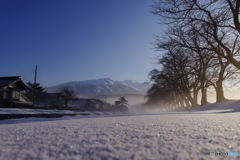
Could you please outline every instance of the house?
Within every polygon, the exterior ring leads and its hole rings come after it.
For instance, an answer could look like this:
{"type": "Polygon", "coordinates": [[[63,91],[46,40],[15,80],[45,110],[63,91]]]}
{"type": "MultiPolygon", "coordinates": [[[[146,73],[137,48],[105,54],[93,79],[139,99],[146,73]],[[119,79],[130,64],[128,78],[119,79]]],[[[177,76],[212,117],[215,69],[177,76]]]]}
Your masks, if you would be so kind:
{"type": "Polygon", "coordinates": [[[48,105],[57,107],[61,107],[64,106],[64,101],[62,99],[61,93],[48,93],[46,94],[47,98],[48,105]]]}
{"type": "Polygon", "coordinates": [[[44,94],[45,98],[40,101],[38,101],[36,102],[36,106],[40,107],[49,108],[49,107],[60,108],[64,106],[64,102],[61,97],[61,93],[46,93],[44,94]]]}
{"type": "Polygon", "coordinates": [[[72,101],[71,105],[69,107],[78,109],[91,110],[105,110],[109,109],[110,104],[109,104],[106,102],[102,100],[96,99],[80,99],[72,101]]]}
{"type": "Polygon", "coordinates": [[[13,76],[11,77],[0,77],[0,107],[13,107],[25,105],[31,105],[32,103],[31,104],[30,100],[21,92],[27,89],[27,87],[21,79],[21,77],[19,76],[13,76]]]}

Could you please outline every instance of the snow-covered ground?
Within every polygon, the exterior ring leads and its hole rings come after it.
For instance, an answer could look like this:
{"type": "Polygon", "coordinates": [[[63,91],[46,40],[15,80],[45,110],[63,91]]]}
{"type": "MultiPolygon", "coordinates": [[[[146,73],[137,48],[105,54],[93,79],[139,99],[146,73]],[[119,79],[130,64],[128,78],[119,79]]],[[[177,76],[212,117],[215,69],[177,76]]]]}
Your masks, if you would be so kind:
{"type": "Polygon", "coordinates": [[[37,114],[76,114],[76,112],[67,110],[58,110],[56,109],[52,110],[36,109],[27,109],[11,108],[0,108],[0,115],[11,114],[34,114],[32,115],[37,114]]]}
{"type": "MultiPolygon", "coordinates": [[[[78,115],[92,117],[97,116],[122,115],[123,113],[119,111],[79,111],[61,110],[54,109],[50,110],[42,109],[27,109],[9,108],[0,108],[0,120],[18,118],[36,117],[53,118],[57,118],[65,116],[73,116],[78,115]]],[[[31,119],[26,119],[29,121],[31,121],[31,119]]]]}
{"type": "Polygon", "coordinates": [[[206,111],[204,107],[189,111],[159,113],[153,114],[131,115],[109,115],[105,114],[88,116],[80,116],[47,119],[45,118],[29,118],[10,120],[4,120],[0,121],[0,159],[7,160],[25,159],[48,160],[65,160],[110,159],[144,159],[148,160],[174,159],[178,160],[185,159],[233,159],[240,158],[240,156],[210,156],[210,152],[224,153],[235,152],[240,153],[240,119],[238,107],[240,109],[239,101],[211,105],[207,107],[215,110],[206,111]]]}
{"type": "Polygon", "coordinates": [[[70,114],[75,115],[87,115],[91,116],[96,115],[109,115],[122,114],[122,112],[118,111],[111,112],[109,111],[78,111],[64,110],[52,109],[54,110],[37,109],[28,109],[10,108],[0,108],[0,115],[10,115],[8,114],[17,115],[29,115],[46,114],[61,114],[66,115],[70,114]]]}

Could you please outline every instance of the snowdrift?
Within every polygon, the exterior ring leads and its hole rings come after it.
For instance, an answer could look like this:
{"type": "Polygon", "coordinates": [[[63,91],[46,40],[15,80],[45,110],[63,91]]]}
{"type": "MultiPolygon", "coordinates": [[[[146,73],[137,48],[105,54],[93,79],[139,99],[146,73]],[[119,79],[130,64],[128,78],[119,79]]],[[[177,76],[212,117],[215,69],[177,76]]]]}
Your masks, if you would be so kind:
{"type": "Polygon", "coordinates": [[[230,101],[217,103],[210,104],[203,106],[197,107],[190,110],[192,111],[202,111],[219,112],[223,113],[236,112],[240,112],[240,100],[232,100],[234,101],[230,101]]]}

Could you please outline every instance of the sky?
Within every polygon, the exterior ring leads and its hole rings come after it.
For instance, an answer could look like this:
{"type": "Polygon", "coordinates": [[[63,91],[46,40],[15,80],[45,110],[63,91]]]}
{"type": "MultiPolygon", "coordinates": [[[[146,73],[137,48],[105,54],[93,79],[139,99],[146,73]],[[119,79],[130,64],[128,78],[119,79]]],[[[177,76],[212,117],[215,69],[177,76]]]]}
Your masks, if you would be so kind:
{"type": "Polygon", "coordinates": [[[154,2],[153,0],[72,0],[26,0],[22,1],[16,0],[2,0],[0,3],[0,51],[1,55],[0,72],[0,76],[21,76],[24,82],[34,81],[34,74],[35,66],[38,65],[37,76],[37,82],[46,87],[68,82],[102,78],[111,78],[118,81],[127,80],[135,80],[140,82],[144,82],[148,80],[148,72],[157,67],[155,58],[158,54],[151,43],[154,42],[154,34],[161,34],[163,27],[158,24],[158,17],[149,13],[150,7],[154,2]]]}

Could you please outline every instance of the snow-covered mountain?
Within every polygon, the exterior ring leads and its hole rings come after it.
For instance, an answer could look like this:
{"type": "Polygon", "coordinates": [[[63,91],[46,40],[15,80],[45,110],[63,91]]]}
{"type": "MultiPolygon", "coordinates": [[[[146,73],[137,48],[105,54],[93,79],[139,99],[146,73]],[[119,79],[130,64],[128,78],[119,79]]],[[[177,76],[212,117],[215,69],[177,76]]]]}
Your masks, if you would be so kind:
{"type": "Polygon", "coordinates": [[[128,94],[145,94],[149,86],[146,85],[142,83],[132,80],[116,81],[109,78],[102,78],[100,79],[94,80],[80,81],[76,81],[64,83],[59,85],[46,88],[46,91],[50,93],[51,92],[56,92],[58,88],[60,88],[62,86],[68,86],[73,88],[79,95],[86,96],[106,95],[128,94]]]}

